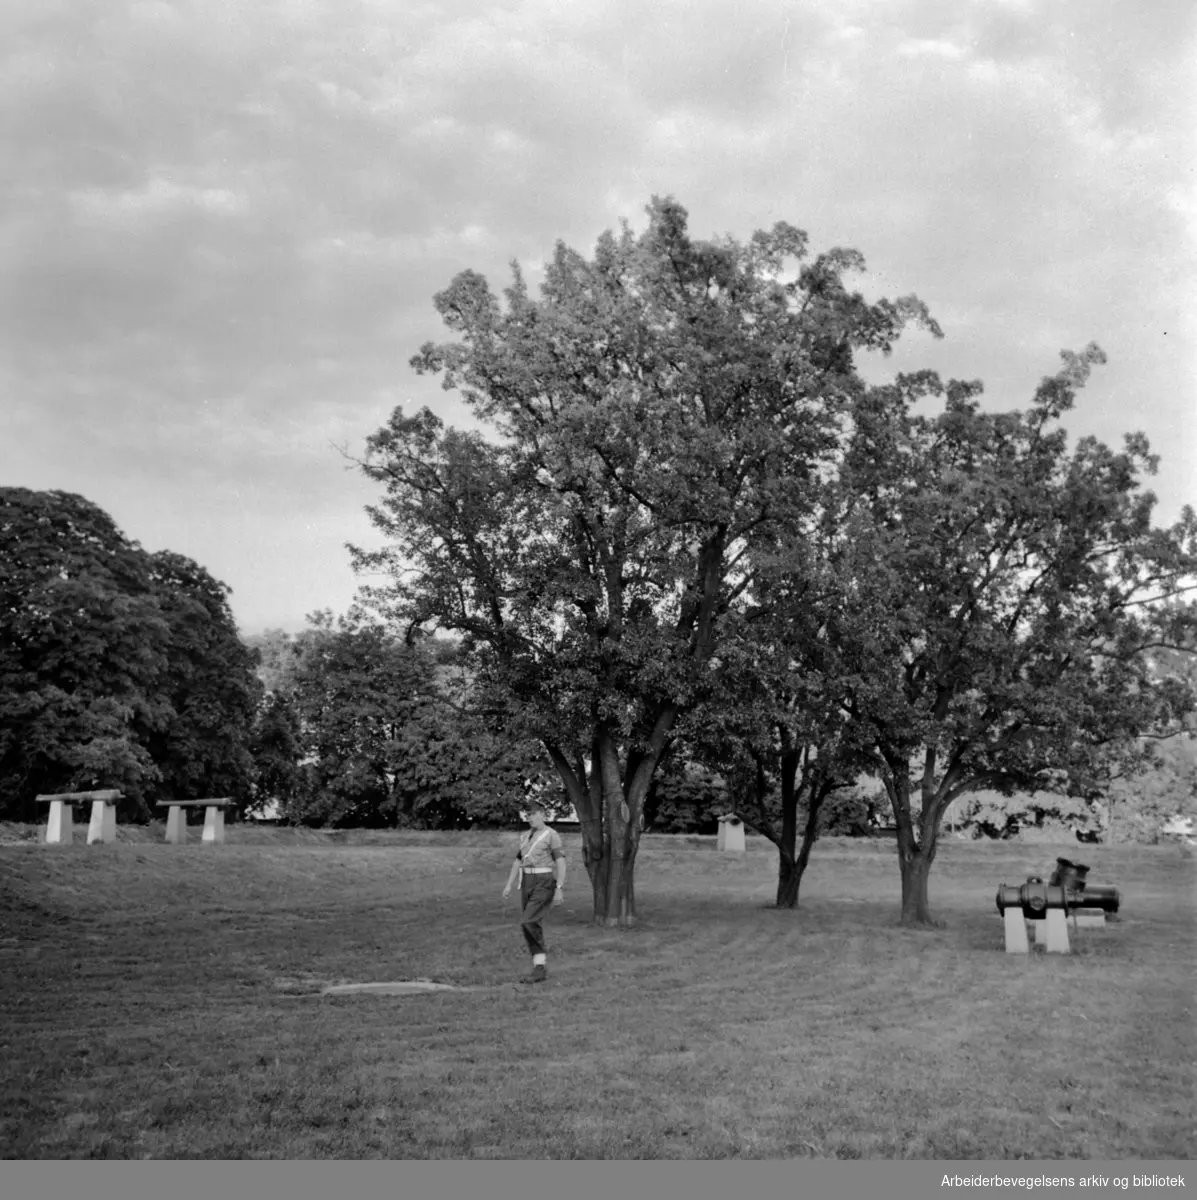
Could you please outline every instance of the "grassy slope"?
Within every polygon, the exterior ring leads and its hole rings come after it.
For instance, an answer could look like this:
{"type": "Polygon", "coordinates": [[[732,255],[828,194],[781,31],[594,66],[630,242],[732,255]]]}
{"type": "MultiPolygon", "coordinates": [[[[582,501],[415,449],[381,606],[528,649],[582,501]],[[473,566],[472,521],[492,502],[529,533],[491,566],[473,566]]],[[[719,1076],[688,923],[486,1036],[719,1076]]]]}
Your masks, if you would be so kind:
{"type": "Polygon", "coordinates": [[[526,968],[515,912],[498,899],[511,855],[499,835],[410,836],[379,845],[286,844],[283,834],[239,830],[225,847],[0,845],[0,1153],[7,1157],[572,1158],[700,1157],[1189,1158],[1195,1157],[1194,856],[1183,848],[1083,848],[1092,881],[1121,887],[1124,919],[1102,931],[1081,930],[1072,957],[1006,957],[993,898],[997,883],[1046,872],[1064,847],[948,843],[933,870],[932,903],[949,928],[919,933],[896,926],[897,873],[892,846],[830,841],[816,847],[798,913],[771,911],[776,858],[757,838],[743,857],[716,854],[708,841],[646,839],[637,870],[643,925],[628,933],[588,926],[588,891],[574,837],[569,901],[549,921],[551,983],[531,990],[513,982],[526,968]],[[420,978],[473,985],[478,991],[399,997],[316,997],[321,983],[420,978]]]}

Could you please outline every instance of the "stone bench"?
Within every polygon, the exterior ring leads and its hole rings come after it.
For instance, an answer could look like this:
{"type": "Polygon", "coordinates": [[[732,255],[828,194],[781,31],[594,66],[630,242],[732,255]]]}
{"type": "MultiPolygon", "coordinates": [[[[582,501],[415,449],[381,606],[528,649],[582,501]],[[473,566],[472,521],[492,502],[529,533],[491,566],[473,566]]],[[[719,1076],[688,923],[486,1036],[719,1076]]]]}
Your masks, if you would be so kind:
{"type": "Polygon", "coordinates": [[[186,843],[187,829],[185,809],[203,807],[205,811],[204,827],[201,839],[203,843],[221,843],[225,842],[224,809],[235,806],[236,801],[230,798],[210,798],[195,800],[175,800],[159,801],[156,806],[169,808],[165,840],[169,844],[182,844],[186,843]]]}
{"type": "Polygon", "coordinates": [[[123,797],[123,792],[113,789],[91,791],[54,794],[39,794],[36,798],[36,803],[50,803],[45,842],[49,844],[71,844],[73,840],[73,805],[90,801],[92,805],[87,839],[87,843],[114,843],[116,839],[116,822],[115,803],[123,797]]]}

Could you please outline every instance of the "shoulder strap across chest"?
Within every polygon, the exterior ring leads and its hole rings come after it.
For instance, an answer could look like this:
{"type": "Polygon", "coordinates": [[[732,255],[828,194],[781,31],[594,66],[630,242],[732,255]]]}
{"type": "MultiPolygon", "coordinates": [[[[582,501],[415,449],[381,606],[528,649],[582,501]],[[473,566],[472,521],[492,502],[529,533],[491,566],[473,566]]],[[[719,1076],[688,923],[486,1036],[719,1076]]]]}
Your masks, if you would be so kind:
{"type": "Polygon", "coordinates": [[[531,853],[534,848],[550,835],[551,831],[547,828],[537,836],[529,841],[521,853],[521,858],[531,853]]]}

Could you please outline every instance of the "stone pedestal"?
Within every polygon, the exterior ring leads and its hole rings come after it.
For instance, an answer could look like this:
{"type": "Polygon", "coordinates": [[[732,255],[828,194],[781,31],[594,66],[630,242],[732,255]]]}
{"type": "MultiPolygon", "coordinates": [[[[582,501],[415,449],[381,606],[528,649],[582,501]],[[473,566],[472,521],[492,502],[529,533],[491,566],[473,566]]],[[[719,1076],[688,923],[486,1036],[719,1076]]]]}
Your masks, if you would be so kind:
{"type": "Polygon", "coordinates": [[[744,825],[740,819],[733,815],[719,817],[719,828],[717,842],[717,847],[719,851],[742,853],[746,850],[744,825]]]}
{"type": "Polygon", "coordinates": [[[169,806],[166,830],[166,843],[180,845],[185,844],[187,839],[187,826],[185,809],[178,806],[169,806]]]}
{"type": "Polygon", "coordinates": [[[204,825],[201,842],[211,844],[223,843],[225,839],[224,815],[223,808],[211,806],[206,808],[204,825]]]}
{"type": "Polygon", "coordinates": [[[50,808],[47,827],[46,838],[46,844],[71,844],[73,840],[73,810],[71,804],[62,800],[55,800],[50,802],[50,808]]]}
{"type": "Polygon", "coordinates": [[[1029,950],[1026,923],[1021,909],[1012,906],[1005,909],[1003,916],[1005,932],[1005,947],[1006,953],[1028,954],[1029,950]]]}
{"type": "Polygon", "coordinates": [[[1067,917],[1064,909],[1056,909],[1048,908],[1046,920],[1039,923],[1045,927],[1045,948],[1047,953],[1070,953],[1070,949],[1067,925],[1067,917]]]}
{"type": "Polygon", "coordinates": [[[111,844],[116,842],[116,816],[115,805],[101,799],[93,800],[87,839],[88,844],[100,843],[111,844]]]}

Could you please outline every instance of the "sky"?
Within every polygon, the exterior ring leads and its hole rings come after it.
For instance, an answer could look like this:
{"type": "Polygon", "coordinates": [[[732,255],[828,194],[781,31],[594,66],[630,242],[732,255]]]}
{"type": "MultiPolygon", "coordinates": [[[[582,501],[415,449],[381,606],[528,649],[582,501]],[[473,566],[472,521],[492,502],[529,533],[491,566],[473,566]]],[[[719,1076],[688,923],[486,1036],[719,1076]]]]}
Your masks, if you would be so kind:
{"type": "Polygon", "coordinates": [[[689,210],[692,235],[745,237],[782,219],[808,232],[812,251],[852,246],[869,264],[855,285],[868,296],[918,294],[945,330],[943,341],[911,332],[890,359],[867,365],[870,379],[921,367],[985,383],[985,407],[1024,408],[1064,351],[1097,342],[1107,355],[1065,425],[1119,446],[1124,432],[1143,430],[1160,456],[1157,521],[1169,525],[1197,495],[1197,7],[1189,0],[563,0],[518,3],[398,3],[379,0],[8,0],[0,9],[0,485],[75,492],[99,505],[146,550],[184,553],[232,588],[230,604],[243,634],[301,627],[314,609],[347,610],[357,586],[344,544],[378,545],[364,508],[381,494],[348,461],[397,406],[434,408],[450,425],[470,422],[457,398],[407,365],[423,341],[449,339],[431,300],[462,269],[481,271],[498,291],[516,258],[532,283],[559,238],[584,253],[623,219],[642,230],[650,197],[672,195],[689,210]]]}

